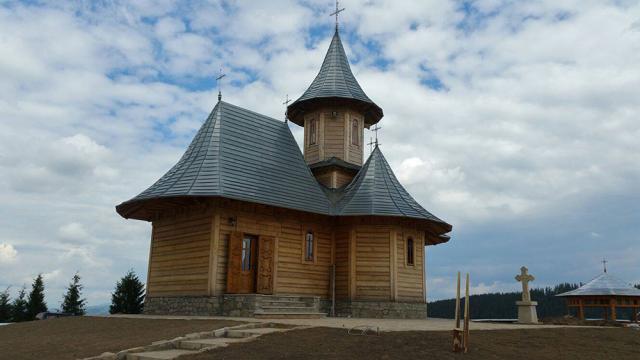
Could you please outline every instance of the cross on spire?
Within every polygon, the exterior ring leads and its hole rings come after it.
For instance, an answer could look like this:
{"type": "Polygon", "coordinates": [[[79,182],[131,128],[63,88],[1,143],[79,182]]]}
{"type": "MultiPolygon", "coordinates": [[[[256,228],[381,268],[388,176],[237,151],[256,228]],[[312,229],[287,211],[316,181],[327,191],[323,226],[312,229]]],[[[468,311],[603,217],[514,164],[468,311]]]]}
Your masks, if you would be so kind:
{"type": "Polygon", "coordinates": [[[288,122],[287,109],[288,105],[292,100],[291,98],[290,100],[287,93],[285,100],[282,104],[285,105],[285,123],[288,122]]]}
{"type": "Polygon", "coordinates": [[[608,272],[607,271],[607,269],[606,265],[608,261],[604,258],[603,257],[602,264],[603,262],[604,273],[608,272]]]}
{"type": "Polygon", "coordinates": [[[218,101],[221,101],[222,96],[221,93],[221,79],[225,77],[226,75],[225,73],[224,75],[222,68],[220,68],[218,77],[216,77],[216,83],[219,91],[218,96],[218,101]]]}
{"type": "Polygon", "coordinates": [[[370,130],[375,132],[375,147],[379,147],[377,146],[380,145],[378,141],[378,131],[383,128],[379,127],[377,124],[370,130]]]}
{"type": "Polygon", "coordinates": [[[372,137],[370,137],[370,142],[366,144],[369,145],[370,149],[370,154],[373,150],[373,145],[376,143],[374,142],[372,137]]]}
{"type": "Polygon", "coordinates": [[[340,1],[336,0],[336,4],[335,11],[329,15],[331,16],[335,16],[336,25],[335,26],[337,32],[338,30],[338,26],[339,22],[338,21],[338,17],[339,13],[345,10],[345,8],[340,9],[339,6],[339,2],[340,1]]]}

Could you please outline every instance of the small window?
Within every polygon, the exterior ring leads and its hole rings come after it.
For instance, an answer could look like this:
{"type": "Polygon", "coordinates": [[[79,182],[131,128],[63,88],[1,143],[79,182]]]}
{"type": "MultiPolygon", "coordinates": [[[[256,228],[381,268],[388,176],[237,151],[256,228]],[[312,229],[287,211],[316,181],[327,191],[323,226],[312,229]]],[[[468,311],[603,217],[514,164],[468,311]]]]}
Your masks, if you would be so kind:
{"type": "Polygon", "coordinates": [[[306,234],[305,239],[305,261],[314,261],[314,235],[313,231],[309,230],[306,234]]]}
{"type": "Polygon", "coordinates": [[[359,145],[359,126],[358,121],[357,119],[352,121],[352,127],[351,136],[351,140],[353,145],[359,145]]]}
{"type": "Polygon", "coordinates": [[[309,145],[313,145],[316,144],[317,138],[316,125],[316,121],[315,119],[311,119],[309,123],[309,145]]]}
{"type": "Polygon", "coordinates": [[[407,265],[413,266],[414,264],[414,242],[412,238],[408,238],[407,241],[407,250],[406,248],[407,254],[407,265]]]}
{"type": "Polygon", "coordinates": [[[242,271],[247,271],[251,270],[251,243],[252,239],[249,237],[244,237],[242,243],[242,248],[241,267],[242,271]]]}

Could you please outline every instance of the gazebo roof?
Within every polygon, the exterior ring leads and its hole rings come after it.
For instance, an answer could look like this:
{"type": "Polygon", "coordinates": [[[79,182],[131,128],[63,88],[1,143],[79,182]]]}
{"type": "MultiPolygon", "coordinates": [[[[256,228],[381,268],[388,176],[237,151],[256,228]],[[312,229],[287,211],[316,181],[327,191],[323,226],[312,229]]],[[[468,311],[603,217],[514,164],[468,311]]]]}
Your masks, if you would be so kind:
{"type": "Polygon", "coordinates": [[[575,296],[636,296],[640,297],[640,289],[635,288],[629,284],[613,276],[606,272],[604,272],[586,284],[575,290],[557,295],[558,296],[566,297],[575,296]]]}

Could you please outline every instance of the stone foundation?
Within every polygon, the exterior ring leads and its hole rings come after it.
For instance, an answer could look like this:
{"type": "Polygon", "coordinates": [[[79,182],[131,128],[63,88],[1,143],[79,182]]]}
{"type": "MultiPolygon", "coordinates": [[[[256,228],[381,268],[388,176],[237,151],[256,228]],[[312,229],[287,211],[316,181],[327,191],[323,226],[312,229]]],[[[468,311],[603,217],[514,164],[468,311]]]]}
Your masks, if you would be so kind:
{"type": "MultiPolygon", "coordinates": [[[[256,310],[260,309],[262,301],[269,301],[277,296],[272,297],[268,295],[250,294],[242,295],[227,294],[217,297],[146,297],[144,313],[151,315],[182,315],[207,316],[253,317],[256,310]]],[[[368,318],[423,319],[427,319],[427,303],[413,303],[382,301],[364,301],[336,300],[336,316],[341,317],[368,318]]],[[[300,297],[302,301],[312,301],[313,305],[322,313],[331,314],[331,301],[326,299],[320,299],[316,297],[310,297],[306,298],[300,297]]]]}
{"type": "Polygon", "coordinates": [[[336,300],[336,316],[344,317],[365,318],[379,318],[402,319],[427,319],[427,303],[412,303],[400,302],[380,301],[336,300]]]}
{"type": "Polygon", "coordinates": [[[222,315],[221,297],[202,297],[187,296],[183,297],[145,297],[144,314],[153,315],[182,315],[205,316],[217,316],[222,315]]]}

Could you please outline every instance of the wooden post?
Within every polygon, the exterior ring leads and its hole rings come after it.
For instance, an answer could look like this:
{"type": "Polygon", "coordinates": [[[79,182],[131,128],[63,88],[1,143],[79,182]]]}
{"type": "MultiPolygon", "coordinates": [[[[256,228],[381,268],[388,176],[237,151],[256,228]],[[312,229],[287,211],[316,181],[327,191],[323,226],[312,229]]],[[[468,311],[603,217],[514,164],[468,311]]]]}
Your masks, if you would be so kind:
{"type": "Polygon", "coordinates": [[[578,316],[580,320],[584,320],[584,312],[583,299],[581,298],[579,298],[579,307],[578,316]]]}
{"type": "Polygon", "coordinates": [[[640,308],[634,307],[632,307],[632,321],[637,323],[638,321],[638,312],[640,309],[640,308]]]}
{"type": "Polygon", "coordinates": [[[462,351],[463,347],[463,333],[460,327],[460,272],[458,272],[457,280],[456,297],[455,320],[455,327],[452,332],[453,340],[453,352],[458,352],[462,351]]]}
{"type": "Polygon", "coordinates": [[[460,272],[458,272],[457,277],[457,286],[456,297],[455,318],[455,328],[458,329],[460,328],[460,287],[461,277],[460,272]]]}
{"type": "Polygon", "coordinates": [[[220,226],[220,213],[216,210],[213,217],[212,222],[210,238],[209,261],[209,270],[208,293],[209,296],[213,296],[218,295],[215,288],[217,283],[218,251],[219,246],[220,226]]]}
{"type": "Polygon", "coordinates": [[[390,297],[391,301],[396,301],[398,296],[397,277],[397,270],[398,266],[397,261],[397,243],[396,245],[397,238],[396,231],[394,227],[390,232],[389,250],[390,252],[390,283],[391,291],[390,297]]]}
{"type": "Polygon", "coordinates": [[[616,300],[617,299],[614,298],[610,299],[611,317],[612,322],[617,320],[616,311],[616,300]]]}
{"type": "Polygon", "coordinates": [[[466,275],[466,281],[465,302],[465,306],[464,329],[464,333],[463,337],[464,345],[464,353],[468,353],[469,339],[469,325],[470,320],[469,311],[469,272],[466,275]]]}
{"type": "Polygon", "coordinates": [[[355,228],[350,231],[349,248],[349,296],[351,300],[356,300],[356,291],[357,287],[356,280],[356,270],[357,272],[356,263],[356,253],[357,249],[356,238],[357,237],[355,228]]]}

